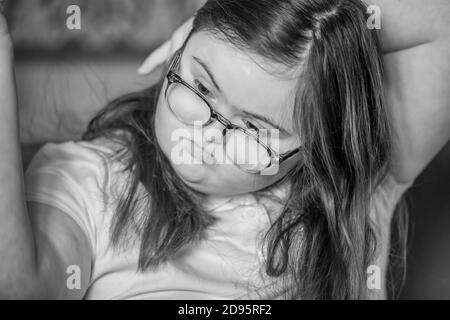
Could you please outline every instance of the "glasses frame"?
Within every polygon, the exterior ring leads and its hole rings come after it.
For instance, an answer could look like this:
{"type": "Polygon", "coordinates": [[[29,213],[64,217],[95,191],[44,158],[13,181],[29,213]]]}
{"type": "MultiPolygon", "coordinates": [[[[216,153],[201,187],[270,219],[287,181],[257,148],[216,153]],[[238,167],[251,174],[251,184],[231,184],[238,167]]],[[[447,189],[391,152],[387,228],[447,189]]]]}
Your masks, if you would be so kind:
{"type": "Polygon", "coordinates": [[[199,91],[184,80],[175,71],[179,64],[183,50],[181,47],[174,55],[170,62],[168,71],[166,75],[166,78],[168,82],[165,90],[164,95],[170,111],[178,120],[187,125],[192,126],[192,124],[182,120],[171,108],[168,97],[168,91],[171,85],[175,83],[181,84],[192,91],[206,103],[210,110],[210,117],[208,121],[202,125],[203,128],[212,124],[215,120],[222,124],[225,128],[223,129],[222,134],[226,142],[226,131],[231,129],[234,130],[240,130],[245,134],[255,138],[257,142],[267,150],[270,158],[270,163],[263,169],[256,172],[254,171],[248,170],[239,166],[242,170],[253,173],[261,172],[270,168],[276,163],[279,165],[301,150],[301,146],[281,154],[277,152],[260,140],[258,135],[242,127],[232,123],[232,122],[215,110],[215,109],[207,99],[199,91]]]}

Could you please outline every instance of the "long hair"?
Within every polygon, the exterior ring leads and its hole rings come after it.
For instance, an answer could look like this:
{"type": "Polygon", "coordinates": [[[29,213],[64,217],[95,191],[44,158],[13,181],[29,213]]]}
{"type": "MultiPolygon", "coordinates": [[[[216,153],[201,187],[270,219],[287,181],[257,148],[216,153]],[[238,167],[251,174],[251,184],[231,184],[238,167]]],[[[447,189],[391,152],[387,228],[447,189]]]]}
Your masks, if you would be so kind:
{"type": "MultiPolygon", "coordinates": [[[[332,299],[355,299],[367,297],[366,271],[377,253],[377,236],[379,231],[370,216],[370,204],[376,189],[387,174],[391,148],[391,132],[383,98],[381,47],[375,31],[366,26],[366,6],[358,0],[210,0],[196,14],[192,33],[205,30],[241,50],[301,70],[293,116],[295,128],[303,143],[302,160],[285,179],[291,184],[288,193],[265,236],[266,257],[265,270],[270,277],[285,279],[285,298],[332,299]]],[[[117,245],[131,233],[136,234],[140,242],[139,266],[141,270],[158,265],[171,257],[183,248],[203,238],[204,231],[216,221],[197,204],[201,197],[185,185],[175,173],[162,153],[155,138],[153,123],[157,97],[161,89],[161,81],[157,86],[115,100],[92,120],[84,137],[87,141],[107,134],[123,142],[130,182],[119,203],[112,227],[112,241],[117,245]],[[137,212],[143,202],[148,214],[142,215],[137,212]],[[144,187],[144,194],[137,192],[140,185],[144,187]],[[129,134],[117,137],[118,130],[129,134]]],[[[404,210],[394,215],[395,236],[401,236],[395,243],[404,243],[406,221],[404,210]]],[[[395,246],[396,256],[401,256],[406,248],[395,246]]]]}

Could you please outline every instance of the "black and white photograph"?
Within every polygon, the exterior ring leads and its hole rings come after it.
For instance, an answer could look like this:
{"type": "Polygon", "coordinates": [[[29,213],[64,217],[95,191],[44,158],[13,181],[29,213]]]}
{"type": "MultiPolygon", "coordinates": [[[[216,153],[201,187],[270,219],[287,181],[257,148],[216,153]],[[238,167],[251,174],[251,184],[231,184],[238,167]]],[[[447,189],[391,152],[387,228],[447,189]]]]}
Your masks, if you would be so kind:
{"type": "Polygon", "coordinates": [[[8,0],[0,0],[0,300],[169,300],[176,303],[168,313],[191,319],[282,314],[280,300],[450,300],[450,0],[8,0]]]}

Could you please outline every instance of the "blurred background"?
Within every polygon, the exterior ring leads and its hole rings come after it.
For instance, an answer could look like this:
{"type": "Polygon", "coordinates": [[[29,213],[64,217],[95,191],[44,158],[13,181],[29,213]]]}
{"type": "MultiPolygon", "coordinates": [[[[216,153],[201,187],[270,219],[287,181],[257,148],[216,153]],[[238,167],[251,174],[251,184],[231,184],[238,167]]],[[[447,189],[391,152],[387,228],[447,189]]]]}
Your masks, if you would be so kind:
{"type": "Polygon", "coordinates": [[[150,86],[159,75],[158,71],[147,77],[138,76],[136,72],[139,65],[149,53],[171,35],[172,31],[189,17],[200,6],[203,0],[190,0],[186,1],[174,0],[98,0],[94,1],[82,0],[5,0],[3,5],[10,27],[15,46],[16,66],[22,125],[22,139],[25,144],[32,144],[54,140],[65,140],[76,137],[83,131],[87,121],[100,108],[110,100],[122,94],[150,86]],[[72,30],[67,27],[66,22],[71,15],[66,12],[70,5],[77,5],[81,12],[81,28],[72,30]]]}
{"type": "MultiPolygon", "coordinates": [[[[24,161],[25,168],[37,149],[45,142],[78,139],[90,118],[109,101],[117,96],[149,86],[160,76],[158,71],[146,77],[138,76],[136,70],[150,52],[163,42],[178,26],[200,7],[204,0],[38,0],[3,1],[2,5],[8,19],[15,46],[16,70],[24,161]],[[65,12],[69,5],[78,5],[81,10],[81,30],[69,30],[66,26],[66,21],[70,15],[65,12]]],[[[410,204],[413,226],[408,263],[408,275],[406,285],[400,297],[404,299],[450,299],[450,145],[448,145],[425,170],[407,194],[410,204]]]]}

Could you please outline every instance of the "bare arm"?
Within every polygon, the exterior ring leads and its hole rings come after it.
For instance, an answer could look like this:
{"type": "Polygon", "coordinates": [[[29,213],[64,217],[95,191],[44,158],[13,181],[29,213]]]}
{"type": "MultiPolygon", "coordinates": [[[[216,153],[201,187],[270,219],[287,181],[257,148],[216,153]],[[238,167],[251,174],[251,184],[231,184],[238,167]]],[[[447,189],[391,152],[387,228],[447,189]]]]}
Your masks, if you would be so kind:
{"type": "Polygon", "coordinates": [[[366,3],[378,5],[381,9],[382,25],[380,32],[385,53],[384,62],[386,74],[385,81],[386,99],[390,111],[394,133],[394,146],[391,170],[397,181],[405,183],[412,182],[450,138],[450,18],[450,2],[443,0],[370,0],[366,3]]]}
{"type": "Polygon", "coordinates": [[[54,208],[42,205],[30,203],[27,208],[25,196],[22,164],[19,137],[17,103],[14,78],[12,41],[9,36],[5,19],[0,12],[0,154],[2,158],[0,162],[0,179],[2,183],[0,187],[0,298],[82,298],[88,282],[83,281],[83,288],[79,290],[68,290],[65,279],[67,275],[65,270],[69,264],[77,264],[88,279],[90,259],[90,251],[86,238],[74,221],[54,208]]]}
{"type": "Polygon", "coordinates": [[[422,44],[434,42],[434,41],[450,37],[449,20],[449,2],[445,0],[362,0],[369,5],[375,5],[379,7],[381,11],[381,21],[382,23],[380,33],[384,51],[388,53],[399,51],[418,46],[422,44]]]}
{"type": "MultiPolygon", "coordinates": [[[[394,139],[394,147],[391,165],[391,173],[399,183],[411,183],[450,139],[450,18],[450,2],[443,0],[422,1],[418,0],[370,0],[365,3],[378,5],[381,9],[382,27],[380,34],[385,54],[384,58],[386,99],[391,117],[394,139]]],[[[377,217],[388,221],[378,222],[382,233],[380,240],[380,254],[374,263],[381,268],[382,278],[385,279],[389,250],[390,217],[377,217]]],[[[375,290],[371,292],[373,298],[386,298],[384,282],[382,290],[375,290]]]]}

